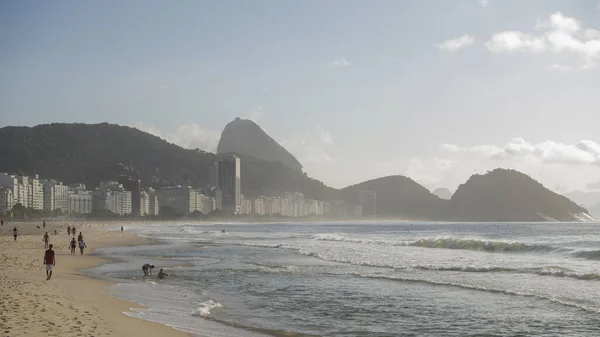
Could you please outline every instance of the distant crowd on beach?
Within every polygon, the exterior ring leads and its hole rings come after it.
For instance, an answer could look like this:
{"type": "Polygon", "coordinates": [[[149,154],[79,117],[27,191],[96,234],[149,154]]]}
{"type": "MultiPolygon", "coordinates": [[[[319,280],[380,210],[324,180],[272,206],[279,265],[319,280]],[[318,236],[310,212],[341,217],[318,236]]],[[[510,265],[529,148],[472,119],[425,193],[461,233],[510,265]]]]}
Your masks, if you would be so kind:
{"type": "MultiPolygon", "coordinates": [[[[52,276],[53,270],[56,265],[56,255],[53,249],[53,244],[50,243],[50,236],[49,232],[45,232],[42,239],[45,251],[43,261],[46,271],[46,280],[50,280],[52,276]]],[[[67,228],[67,235],[72,237],[68,245],[71,255],[76,255],[77,246],[80,251],[80,255],[84,255],[84,251],[87,247],[86,242],[85,244],[83,233],[79,229],[79,234],[75,224],[69,226],[66,222],[67,228]]],[[[155,266],[147,263],[142,266],[142,270],[145,276],[150,276],[155,266]]],[[[12,231],[14,241],[16,241],[20,235],[18,228],[15,225],[12,231]]],[[[161,268],[156,276],[160,279],[163,279],[169,275],[161,268]]],[[[37,229],[46,229],[46,221],[44,220],[41,226],[36,226],[37,229]]],[[[54,235],[59,235],[59,231],[55,228],[52,233],[54,235]]],[[[0,219],[0,226],[4,226],[5,222],[3,219],[0,219]]],[[[125,232],[122,225],[120,228],[121,233],[125,232]]]]}

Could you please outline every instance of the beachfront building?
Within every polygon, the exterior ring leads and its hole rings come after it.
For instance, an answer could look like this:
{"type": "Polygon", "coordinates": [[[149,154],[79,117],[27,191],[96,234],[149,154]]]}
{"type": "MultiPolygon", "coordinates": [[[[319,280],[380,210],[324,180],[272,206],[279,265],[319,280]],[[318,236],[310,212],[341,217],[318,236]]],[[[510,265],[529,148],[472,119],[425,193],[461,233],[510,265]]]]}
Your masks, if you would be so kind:
{"type": "Polygon", "coordinates": [[[362,216],[372,217],[376,217],[376,193],[371,191],[361,191],[359,194],[359,204],[362,208],[362,216]]]}
{"type": "Polygon", "coordinates": [[[242,209],[241,186],[241,163],[240,158],[232,155],[229,155],[224,157],[215,163],[213,175],[212,176],[216,186],[222,193],[221,197],[222,209],[224,211],[236,214],[241,213],[242,209]]]}
{"type": "Polygon", "coordinates": [[[122,185],[115,181],[106,181],[100,183],[100,187],[92,192],[92,211],[98,212],[107,210],[118,215],[124,215],[131,214],[132,210],[132,192],[124,189],[122,185]]]}
{"type": "Polygon", "coordinates": [[[121,181],[121,182],[125,190],[131,192],[131,214],[134,216],[140,216],[142,212],[142,202],[141,197],[142,199],[142,193],[141,180],[135,179],[125,179],[121,181]]]}
{"type": "MultiPolygon", "coordinates": [[[[72,214],[87,214],[92,212],[93,197],[90,191],[80,190],[72,190],[67,192],[67,206],[64,210],[72,214]]],[[[58,186],[63,186],[61,185],[55,185],[58,186]]]]}
{"type": "Polygon", "coordinates": [[[149,211],[148,215],[155,216],[159,214],[159,204],[156,191],[152,188],[148,188],[147,192],[148,194],[149,209],[147,210],[149,211]]]}
{"type": "MultiPolygon", "coordinates": [[[[140,216],[146,216],[150,214],[150,195],[145,191],[141,191],[140,194],[140,216]]],[[[132,195],[132,203],[135,204],[135,203],[132,195]]],[[[132,207],[133,209],[133,204],[132,207]]]]}
{"type": "Polygon", "coordinates": [[[0,173],[0,187],[3,188],[10,189],[12,192],[13,204],[11,207],[15,205],[20,203],[24,207],[28,208],[31,207],[30,200],[30,194],[29,179],[27,176],[13,175],[9,175],[6,173],[0,173]]]}
{"type": "Polygon", "coordinates": [[[14,205],[13,200],[12,190],[7,188],[1,188],[0,186],[0,211],[1,213],[5,213],[11,210],[14,205]]]}
{"type": "Polygon", "coordinates": [[[44,210],[44,198],[43,187],[37,174],[29,179],[29,204],[32,209],[37,210],[44,210]]]}
{"type": "Polygon", "coordinates": [[[68,186],[64,185],[56,180],[41,180],[43,191],[43,198],[44,210],[49,211],[53,211],[59,209],[64,212],[68,212],[69,206],[69,190],[68,186]]]}
{"type": "Polygon", "coordinates": [[[196,190],[189,187],[176,186],[174,187],[168,187],[162,188],[157,192],[158,202],[161,207],[170,207],[174,209],[179,213],[185,215],[192,213],[196,210],[196,190]]]}

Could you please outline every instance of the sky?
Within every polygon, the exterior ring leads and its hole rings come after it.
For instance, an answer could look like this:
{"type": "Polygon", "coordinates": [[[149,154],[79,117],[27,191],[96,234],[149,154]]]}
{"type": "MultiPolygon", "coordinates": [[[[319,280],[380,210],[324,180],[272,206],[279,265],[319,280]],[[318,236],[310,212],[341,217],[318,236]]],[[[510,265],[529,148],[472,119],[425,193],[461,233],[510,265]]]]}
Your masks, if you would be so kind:
{"type": "Polygon", "coordinates": [[[336,188],[387,175],[406,175],[428,188],[456,188],[473,174],[499,167],[519,169],[557,192],[600,190],[600,0],[413,0],[346,0],[162,1],[150,0],[110,1],[0,1],[0,126],[33,125],[54,122],[112,123],[137,127],[184,147],[215,151],[222,128],[236,117],[252,119],[300,160],[308,174],[336,188]]]}

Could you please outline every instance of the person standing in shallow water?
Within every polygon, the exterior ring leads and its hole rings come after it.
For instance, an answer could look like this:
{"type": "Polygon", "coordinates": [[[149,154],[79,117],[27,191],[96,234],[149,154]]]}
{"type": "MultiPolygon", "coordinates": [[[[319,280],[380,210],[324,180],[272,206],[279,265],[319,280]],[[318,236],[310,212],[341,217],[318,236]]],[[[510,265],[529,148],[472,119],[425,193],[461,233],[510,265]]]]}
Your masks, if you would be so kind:
{"type": "Polygon", "coordinates": [[[50,244],[48,249],[46,250],[44,258],[44,263],[46,267],[47,280],[50,280],[52,276],[52,270],[56,263],[55,262],[55,254],[53,250],[52,251],[53,246],[54,245],[50,244]]]}

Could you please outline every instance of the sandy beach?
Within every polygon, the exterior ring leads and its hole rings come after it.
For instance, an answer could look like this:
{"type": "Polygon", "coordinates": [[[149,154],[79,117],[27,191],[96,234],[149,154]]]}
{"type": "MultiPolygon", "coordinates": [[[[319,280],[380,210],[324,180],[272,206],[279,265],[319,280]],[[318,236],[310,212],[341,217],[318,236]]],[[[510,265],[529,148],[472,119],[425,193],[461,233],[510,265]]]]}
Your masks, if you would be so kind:
{"type": "Polygon", "coordinates": [[[67,234],[64,222],[59,224],[47,223],[47,230],[35,228],[42,223],[5,223],[0,229],[0,265],[2,269],[0,276],[0,336],[7,337],[25,336],[29,337],[42,336],[80,337],[85,336],[109,336],[182,337],[188,335],[169,327],[127,316],[122,313],[132,308],[139,308],[139,305],[110,297],[109,282],[89,278],[80,274],[79,270],[93,267],[104,263],[102,259],[89,255],[94,248],[142,244],[144,240],[132,234],[105,230],[107,225],[98,223],[87,223],[77,226],[78,232],[82,231],[88,248],[83,256],[79,255],[79,248],[75,256],[71,256],[68,246],[70,238],[67,234]],[[46,281],[45,268],[43,264],[44,248],[43,236],[46,231],[50,233],[50,241],[56,253],[56,266],[51,280],[46,281]],[[16,225],[20,233],[17,241],[13,241],[12,228],[16,225]],[[60,232],[57,236],[52,234],[55,228],[60,232]]]}

